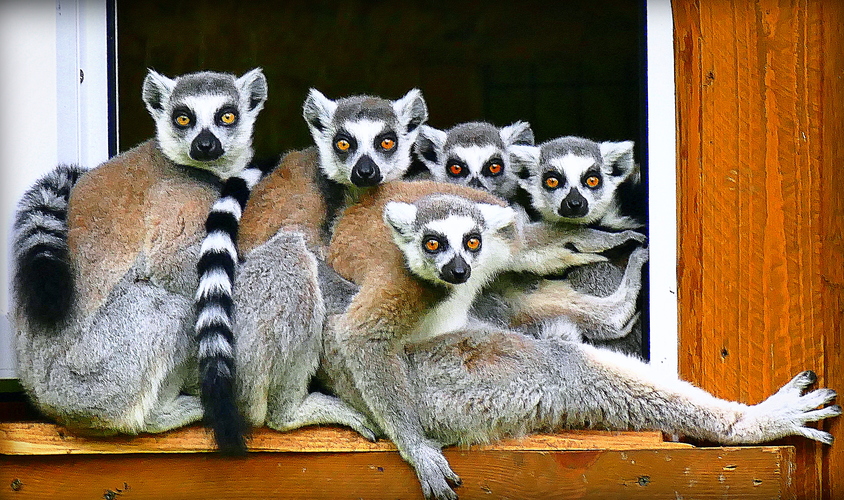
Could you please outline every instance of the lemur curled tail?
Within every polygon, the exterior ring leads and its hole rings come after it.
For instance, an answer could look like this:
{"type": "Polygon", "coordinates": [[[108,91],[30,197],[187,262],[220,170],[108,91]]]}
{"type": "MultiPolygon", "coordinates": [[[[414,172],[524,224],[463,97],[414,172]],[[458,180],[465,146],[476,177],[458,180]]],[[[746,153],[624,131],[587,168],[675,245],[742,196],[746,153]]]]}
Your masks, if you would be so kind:
{"type": "Polygon", "coordinates": [[[193,331],[195,320],[196,265],[209,209],[219,196],[221,182],[239,174],[252,163],[252,135],[255,121],[267,97],[267,80],[258,67],[239,77],[227,73],[201,72],[169,78],[150,69],[141,87],[142,99],[156,126],[156,136],[88,171],[59,167],[33,188],[20,205],[14,238],[16,287],[12,298],[18,377],[33,403],[46,415],[75,431],[99,434],[162,432],[200,420],[204,414],[197,392],[196,348],[193,331]],[[51,301],[38,289],[41,269],[34,266],[38,251],[50,256],[54,264],[69,275],[56,290],[61,295],[58,312],[48,312],[40,322],[32,300],[51,301]],[[40,245],[47,240],[56,251],[40,245]]]}
{"type": "Polygon", "coordinates": [[[205,224],[206,236],[202,243],[197,269],[200,279],[195,299],[197,312],[195,331],[199,346],[198,359],[200,372],[201,398],[206,421],[212,427],[219,449],[225,453],[242,453],[246,451],[244,436],[248,427],[235,402],[235,366],[233,342],[233,293],[235,273],[238,262],[237,237],[240,219],[251,190],[266,172],[258,167],[249,167],[237,175],[229,178],[224,184],[220,199],[214,203],[205,224]]]}
{"type": "Polygon", "coordinates": [[[25,193],[18,206],[14,227],[17,234],[14,247],[15,265],[13,283],[20,302],[30,318],[36,322],[53,324],[65,319],[68,315],[73,301],[73,278],[67,241],[67,209],[71,190],[86,169],[76,165],[59,165],[56,169],[41,178],[25,193]]]}

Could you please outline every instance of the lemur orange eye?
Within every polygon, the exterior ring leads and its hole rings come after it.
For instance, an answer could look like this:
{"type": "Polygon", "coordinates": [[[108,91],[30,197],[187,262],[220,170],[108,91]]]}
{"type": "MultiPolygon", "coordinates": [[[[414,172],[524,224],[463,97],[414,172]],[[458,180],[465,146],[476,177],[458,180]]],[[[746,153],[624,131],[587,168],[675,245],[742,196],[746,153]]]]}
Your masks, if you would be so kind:
{"type": "Polygon", "coordinates": [[[191,118],[186,115],[180,115],[175,118],[176,123],[180,126],[188,126],[191,122],[191,118]]]}
{"type": "Polygon", "coordinates": [[[593,188],[597,187],[600,183],[600,178],[597,176],[591,176],[586,179],[586,185],[591,188],[593,188]]]}
{"type": "Polygon", "coordinates": [[[457,164],[453,164],[448,167],[449,171],[451,174],[456,176],[461,174],[463,170],[463,167],[457,164]]]}
{"type": "Polygon", "coordinates": [[[229,125],[234,123],[236,119],[236,115],[232,112],[228,112],[221,115],[220,120],[225,124],[229,125]]]}
{"type": "Polygon", "coordinates": [[[385,138],[380,143],[381,147],[385,150],[391,150],[396,145],[395,140],[389,138],[385,138]]]}
{"type": "Polygon", "coordinates": [[[424,245],[426,249],[430,252],[436,252],[440,247],[440,243],[437,239],[431,238],[427,240],[426,240],[424,245]]]}
{"type": "Polygon", "coordinates": [[[341,139],[336,142],[336,146],[338,150],[343,151],[347,151],[350,147],[350,142],[344,139],[341,139]]]}
{"type": "Polygon", "coordinates": [[[467,248],[471,251],[476,251],[480,248],[481,242],[479,238],[475,237],[472,237],[467,240],[465,244],[467,248]]]}
{"type": "Polygon", "coordinates": [[[489,173],[494,175],[500,173],[502,170],[502,165],[497,163],[494,163],[488,166],[489,173]]]}
{"type": "Polygon", "coordinates": [[[548,188],[552,189],[556,189],[559,185],[559,179],[555,177],[549,177],[545,179],[545,186],[548,188]]]}

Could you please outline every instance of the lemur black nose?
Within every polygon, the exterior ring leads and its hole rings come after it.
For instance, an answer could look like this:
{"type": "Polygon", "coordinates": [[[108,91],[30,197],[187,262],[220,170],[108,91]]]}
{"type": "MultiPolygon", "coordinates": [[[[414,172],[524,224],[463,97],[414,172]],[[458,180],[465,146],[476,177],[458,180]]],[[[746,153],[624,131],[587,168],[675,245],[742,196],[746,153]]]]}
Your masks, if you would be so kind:
{"type": "Polygon", "coordinates": [[[217,137],[209,129],[203,129],[192,142],[190,153],[191,158],[198,161],[210,161],[218,159],[223,153],[222,145],[217,137]]]}
{"type": "Polygon", "coordinates": [[[467,262],[459,255],[443,266],[441,273],[442,280],[452,284],[461,284],[466,282],[471,275],[471,268],[467,262]]]}
{"type": "Polygon", "coordinates": [[[350,176],[350,180],[355,186],[362,187],[367,187],[374,186],[380,183],[382,178],[378,165],[367,155],[363,155],[358,160],[353,168],[350,176]]]}
{"type": "Polygon", "coordinates": [[[558,210],[558,214],[563,217],[571,218],[582,217],[588,214],[588,202],[580,193],[577,189],[572,188],[567,195],[562,201],[558,210]]]}
{"type": "Polygon", "coordinates": [[[473,188],[480,189],[484,189],[484,187],[480,180],[476,177],[474,177],[466,184],[469,186],[473,188]]]}

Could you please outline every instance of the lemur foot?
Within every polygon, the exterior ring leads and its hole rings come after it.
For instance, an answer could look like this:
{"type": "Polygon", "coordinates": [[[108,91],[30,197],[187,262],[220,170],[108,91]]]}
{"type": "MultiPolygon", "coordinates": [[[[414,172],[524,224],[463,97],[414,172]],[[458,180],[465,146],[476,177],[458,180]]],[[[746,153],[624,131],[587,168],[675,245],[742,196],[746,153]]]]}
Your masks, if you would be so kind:
{"type": "Polygon", "coordinates": [[[749,407],[744,415],[736,424],[733,430],[733,436],[737,442],[761,442],[791,435],[799,435],[831,445],[835,439],[827,432],[805,426],[805,424],[840,415],[843,411],[840,405],[834,405],[818,408],[831,402],[836,396],[836,392],[830,389],[822,388],[804,394],[803,391],[818,379],[813,371],[804,371],[796,376],[773,395],[758,405],[749,407]]]}
{"type": "Polygon", "coordinates": [[[408,450],[406,459],[415,470],[425,498],[435,500],[457,500],[457,495],[451,487],[449,483],[459,486],[461,482],[460,478],[453,471],[439,448],[425,443],[408,450]]]}

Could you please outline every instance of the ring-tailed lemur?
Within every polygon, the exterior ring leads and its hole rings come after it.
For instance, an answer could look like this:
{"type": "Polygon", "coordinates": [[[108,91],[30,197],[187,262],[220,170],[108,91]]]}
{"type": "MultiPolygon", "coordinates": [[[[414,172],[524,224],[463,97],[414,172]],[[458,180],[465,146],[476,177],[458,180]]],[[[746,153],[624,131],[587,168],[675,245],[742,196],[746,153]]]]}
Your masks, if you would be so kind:
{"type": "Polygon", "coordinates": [[[240,76],[211,72],[192,73],[171,79],[150,70],[143,84],[143,100],[156,125],[156,137],[79,176],[75,169],[68,174],[60,168],[30,189],[18,208],[15,238],[14,310],[16,351],[20,381],[41,411],[69,427],[104,433],[160,432],[202,419],[202,408],[197,394],[196,346],[192,332],[197,275],[196,263],[207,212],[219,193],[219,180],[236,175],[251,161],[253,124],[267,97],[267,81],[259,68],[240,76]],[[70,305],[61,313],[47,317],[32,306],[32,298],[51,286],[70,305]],[[55,257],[64,279],[57,283],[35,270],[40,259],[55,257]],[[65,179],[57,184],[49,179],[57,177],[65,179]]]}
{"type": "Polygon", "coordinates": [[[499,197],[512,202],[517,197],[520,186],[516,168],[511,163],[511,148],[518,145],[527,146],[534,146],[534,135],[529,123],[520,121],[500,128],[485,122],[471,122],[459,124],[446,131],[439,130],[426,125],[421,127],[414,149],[417,156],[425,165],[429,171],[433,180],[460,184],[488,191],[499,197]]]}
{"type": "Polygon", "coordinates": [[[526,267],[520,251],[531,247],[521,236],[512,211],[493,198],[454,188],[447,196],[416,182],[406,188],[399,183],[383,186],[374,196],[349,209],[337,225],[329,254],[334,268],[361,286],[347,311],[328,320],[321,379],[334,393],[374,419],[415,470],[426,498],[452,499],[457,497],[449,485],[461,483],[441,452],[442,445],[472,443],[558,428],[590,426],[617,429],[655,429],[728,444],[761,442],[796,434],[830,444],[833,436],[804,424],[841,414],[840,406],[826,406],[836,395],[831,389],[802,392],[816,380],[812,372],[802,372],[766,401],[754,406],[722,400],[685,382],[665,378],[649,365],[618,353],[550,335],[539,339],[464,319],[481,282],[521,261],[516,267],[526,267]]]}
{"type": "MultiPolygon", "coordinates": [[[[519,182],[530,195],[531,205],[545,221],[563,226],[584,225],[610,231],[639,230],[645,225],[636,206],[643,201],[638,167],[633,159],[633,142],[600,142],[578,137],[562,137],[543,143],[537,148],[517,148],[516,155],[523,171],[519,182]]],[[[642,284],[641,271],[647,259],[647,250],[642,247],[620,253],[623,260],[627,261],[623,273],[614,262],[602,262],[571,269],[564,280],[540,280],[531,293],[509,295],[517,311],[512,325],[530,325],[535,330],[550,322],[558,323],[552,330],[560,334],[566,330],[571,338],[585,337],[589,341],[633,354],[641,354],[641,330],[637,301],[642,284]]]]}
{"type": "Polygon", "coordinates": [[[415,468],[426,490],[439,490],[438,480],[445,482],[437,471],[449,470],[436,444],[427,438],[414,404],[412,382],[402,370],[406,360],[403,351],[406,346],[465,326],[470,305],[477,291],[499,270],[550,272],[585,262],[587,253],[613,247],[629,238],[642,238],[638,233],[622,234],[606,233],[585,228],[561,234],[548,224],[527,224],[505,202],[483,191],[457,185],[422,181],[386,184],[348,209],[338,223],[329,250],[329,262],[338,273],[361,287],[335,327],[323,341],[328,345],[323,368],[329,372],[339,370],[349,385],[342,387],[326,379],[337,395],[371,417],[396,444],[403,457],[415,468]],[[395,243],[409,250],[405,260],[395,243]],[[572,244],[583,251],[572,250],[572,244]]]}
{"type": "Polygon", "coordinates": [[[267,241],[282,227],[295,227],[304,233],[310,244],[317,248],[327,246],[334,219],[363,193],[374,186],[401,178],[410,166],[412,148],[420,127],[428,118],[427,106],[419,90],[414,89],[396,101],[363,95],[331,100],[315,89],[311,89],[303,107],[303,115],[315,143],[314,147],[289,153],[278,167],[257,186],[251,196],[241,222],[240,248],[245,253],[267,241]]]}
{"type": "MultiPolygon", "coordinates": [[[[427,118],[427,107],[419,91],[414,89],[395,102],[372,96],[353,96],[334,101],[312,88],[303,106],[303,114],[316,146],[300,152],[291,152],[254,189],[239,221],[238,244],[246,260],[235,283],[233,300],[237,307],[237,320],[233,325],[230,311],[218,304],[210,303],[198,318],[197,331],[213,330],[207,352],[213,353],[208,370],[203,368],[203,377],[216,378],[220,388],[230,387],[231,377],[237,378],[238,401],[250,426],[267,425],[280,431],[315,423],[338,423],[347,425],[372,438],[374,425],[337,399],[308,391],[309,381],[317,367],[326,305],[322,296],[334,294],[334,290],[320,290],[319,279],[326,274],[311,251],[321,255],[323,246],[327,245],[333,220],[362,193],[382,183],[401,178],[410,164],[410,152],[420,126],[427,118]]],[[[236,452],[243,449],[245,427],[240,424],[232,395],[223,389],[214,400],[217,410],[205,412],[210,424],[224,440],[218,440],[221,450],[236,452]]],[[[200,288],[215,289],[216,302],[226,303],[232,296],[230,276],[218,268],[200,283],[200,288]]],[[[226,242],[223,255],[232,260],[237,252],[226,242]]],[[[237,219],[229,216],[231,231],[236,230],[237,219]]],[[[213,236],[209,235],[208,248],[216,247],[213,236]]],[[[226,203],[233,211],[238,208],[233,202],[226,203]]]]}

